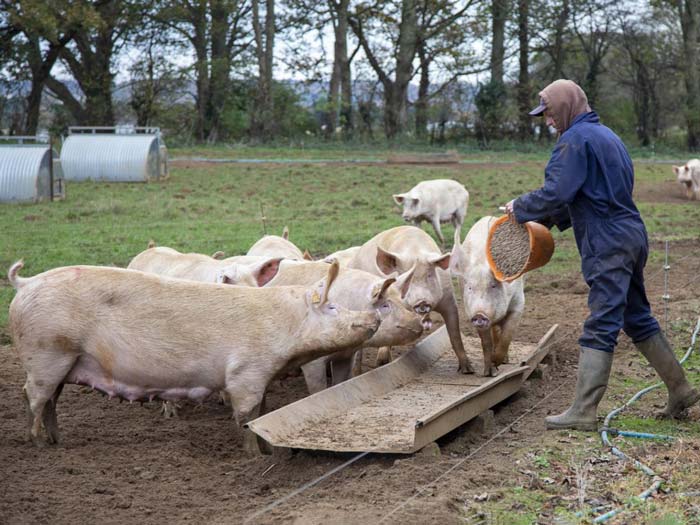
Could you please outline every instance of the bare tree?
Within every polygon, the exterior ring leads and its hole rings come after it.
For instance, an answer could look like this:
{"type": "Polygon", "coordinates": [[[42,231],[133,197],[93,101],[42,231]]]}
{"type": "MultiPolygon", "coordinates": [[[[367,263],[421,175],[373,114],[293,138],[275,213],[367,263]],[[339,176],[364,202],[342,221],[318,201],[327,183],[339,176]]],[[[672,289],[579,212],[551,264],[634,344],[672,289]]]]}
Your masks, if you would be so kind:
{"type": "Polygon", "coordinates": [[[408,87],[414,73],[413,64],[418,42],[418,34],[416,0],[401,0],[399,5],[390,6],[383,0],[379,2],[357,11],[349,19],[349,23],[357,37],[367,58],[383,87],[384,103],[384,130],[387,138],[392,139],[404,131],[407,123],[408,87]],[[382,29],[396,35],[390,41],[394,48],[391,54],[394,58],[394,79],[382,64],[379,54],[371,42],[372,38],[368,34],[369,27],[381,17],[391,27],[382,29]]]}
{"type": "Polygon", "coordinates": [[[531,117],[527,114],[531,103],[531,90],[529,72],[529,10],[530,0],[518,0],[518,28],[519,50],[519,70],[517,90],[518,114],[518,134],[521,139],[528,139],[532,134],[531,117]]]}
{"type": "Polygon", "coordinates": [[[253,112],[251,122],[251,135],[258,140],[267,140],[272,137],[274,124],[273,119],[273,99],[272,95],[273,83],[273,57],[275,33],[275,0],[265,0],[265,18],[261,25],[259,0],[252,0],[252,20],[255,42],[255,54],[257,61],[258,76],[257,83],[257,90],[253,105],[253,112]]]}

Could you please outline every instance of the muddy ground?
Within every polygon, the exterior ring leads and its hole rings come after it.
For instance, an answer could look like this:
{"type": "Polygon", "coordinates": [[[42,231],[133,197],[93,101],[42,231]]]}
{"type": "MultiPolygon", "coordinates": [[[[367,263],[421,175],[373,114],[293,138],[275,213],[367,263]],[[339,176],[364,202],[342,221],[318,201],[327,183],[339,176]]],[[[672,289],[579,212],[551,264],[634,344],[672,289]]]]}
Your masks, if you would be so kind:
{"type": "MultiPolygon", "coordinates": [[[[263,457],[246,457],[241,450],[241,437],[227,408],[212,400],[202,406],[184,405],[178,419],[163,419],[159,403],[124,404],[74,386],[66,386],[58,405],[58,417],[62,432],[62,444],[38,450],[24,441],[26,420],[21,395],[23,372],[15,355],[5,346],[0,361],[0,523],[48,523],[89,522],[112,523],[236,523],[354,456],[341,454],[289,451],[263,457]]],[[[522,477],[513,461],[516,451],[537,450],[543,438],[543,416],[566,408],[575,381],[576,341],[581,321],[586,317],[586,287],[577,273],[556,278],[534,272],[527,280],[527,307],[517,339],[536,342],[555,321],[561,325],[556,350],[560,366],[549,377],[530,379],[520,393],[495,408],[493,421],[484,425],[466,425],[439,440],[440,456],[421,453],[411,456],[369,455],[256,519],[255,523],[375,523],[424,486],[470,455],[474,455],[389,517],[388,523],[452,523],[464,520],[464,495],[510,485],[522,477]],[[514,428],[494,438],[502,428],[524,415],[514,428]],[[527,412],[549,395],[536,409],[527,412]]],[[[681,288],[673,290],[672,316],[692,316],[685,306],[700,294],[700,270],[700,242],[674,244],[673,283],[681,288]]],[[[268,402],[273,409],[302,397],[306,393],[301,377],[273,383],[268,402]]],[[[640,373],[626,358],[634,349],[623,334],[614,373],[619,375],[640,373]]],[[[661,312],[662,275],[649,268],[649,296],[657,312],[661,312]]],[[[373,356],[366,353],[365,365],[371,364],[373,356]]]]}

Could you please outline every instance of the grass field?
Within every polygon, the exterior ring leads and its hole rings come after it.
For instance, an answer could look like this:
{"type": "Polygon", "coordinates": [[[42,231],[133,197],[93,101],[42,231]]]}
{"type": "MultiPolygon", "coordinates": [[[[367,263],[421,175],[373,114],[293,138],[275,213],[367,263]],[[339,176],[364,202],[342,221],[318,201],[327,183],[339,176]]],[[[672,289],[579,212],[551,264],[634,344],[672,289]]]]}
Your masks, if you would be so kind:
{"type": "MultiPolygon", "coordinates": [[[[293,164],[252,164],[175,162],[168,180],[149,183],[68,183],[66,200],[52,203],[0,206],[0,271],[0,342],[7,342],[7,310],[14,293],[3,274],[14,260],[25,259],[24,277],[59,266],[79,264],[124,266],[152,240],[159,245],[208,254],[222,249],[228,256],[244,253],[264,232],[278,234],[288,225],[291,241],[316,257],[362,243],[381,230],[402,224],[400,214],[391,197],[425,179],[451,178],[462,182],[472,194],[464,231],[483,215],[499,215],[498,206],[540,185],[547,152],[471,153],[463,156],[464,162],[456,165],[415,165],[380,163],[322,163],[310,161],[344,158],[340,151],[249,149],[232,152],[221,148],[172,150],[172,157],[198,157],[297,158],[293,164]]],[[[700,239],[700,203],[683,201],[668,164],[637,163],[637,201],[654,245],[647,274],[660,268],[664,256],[658,241],[670,239],[672,262],[676,244],[700,239]]],[[[576,446],[557,445],[554,438],[542,451],[523,451],[524,465],[543,480],[572,467],[583,450],[591,452],[600,447],[597,442],[578,434],[562,438],[576,446]]],[[[519,490],[507,490],[499,500],[478,505],[485,513],[509,523],[519,515],[522,523],[532,523],[546,500],[551,507],[554,488],[538,486],[519,490]]],[[[698,459],[699,422],[667,425],[633,412],[618,421],[621,427],[642,431],[672,433],[695,442],[691,457],[698,459]]],[[[557,248],[551,263],[538,272],[545,276],[576,275],[579,260],[571,232],[554,232],[557,248]]],[[[626,477],[614,477],[610,488],[625,504],[629,495],[639,493],[647,479],[629,470],[626,477]]],[[[642,509],[634,516],[651,516],[649,523],[698,523],[685,520],[686,513],[675,514],[674,502],[664,506],[642,509]]],[[[610,397],[617,400],[646,383],[633,374],[613,380],[610,397]]],[[[697,469],[679,469],[674,479],[686,491],[699,481],[697,469]]],[[[351,158],[381,160],[391,156],[386,150],[359,150],[350,152],[351,158]]],[[[671,328],[679,341],[686,341],[691,319],[671,328]]],[[[692,357],[690,377],[700,384],[700,358],[692,357]]],[[[698,312],[700,302],[697,297],[688,299],[687,310],[698,312]]],[[[452,227],[442,229],[451,247],[452,227]]],[[[688,501],[680,507],[692,510],[694,503],[688,501]]]]}

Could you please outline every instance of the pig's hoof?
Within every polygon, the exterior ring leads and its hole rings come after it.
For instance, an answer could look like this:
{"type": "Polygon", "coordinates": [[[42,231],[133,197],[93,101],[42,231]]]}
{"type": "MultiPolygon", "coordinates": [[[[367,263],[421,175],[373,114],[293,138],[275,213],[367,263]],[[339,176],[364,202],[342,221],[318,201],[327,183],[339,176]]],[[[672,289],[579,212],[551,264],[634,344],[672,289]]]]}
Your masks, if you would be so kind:
{"type": "Polygon", "coordinates": [[[179,405],[171,401],[167,401],[162,404],[161,410],[161,414],[166,418],[178,417],[178,411],[179,405]]]}
{"type": "Polygon", "coordinates": [[[498,371],[497,367],[492,365],[493,366],[486,367],[484,368],[483,373],[483,377],[493,377],[497,375],[498,375],[498,371]]]}
{"type": "Polygon", "coordinates": [[[466,362],[468,363],[461,364],[459,365],[458,372],[462,374],[473,374],[474,370],[470,363],[466,362]]]}

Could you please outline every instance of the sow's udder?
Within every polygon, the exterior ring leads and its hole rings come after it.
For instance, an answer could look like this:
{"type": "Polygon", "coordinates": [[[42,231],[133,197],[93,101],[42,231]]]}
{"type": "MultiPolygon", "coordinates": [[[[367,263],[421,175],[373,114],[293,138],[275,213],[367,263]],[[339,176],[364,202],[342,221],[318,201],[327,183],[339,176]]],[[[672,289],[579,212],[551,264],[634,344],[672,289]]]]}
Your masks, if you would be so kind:
{"type": "Polygon", "coordinates": [[[197,402],[202,402],[212,393],[212,389],[203,386],[191,387],[160,387],[152,385],[139,385],[122,378],[114,378],[103,369],[95,359],[87,355],[82,355],[66,378],[66,383],[76,384],[88,386],[111,397],[117,397],[132,401],[151,401],[156,398],[168,401],[187,399],[197,402]]]}
{"type": "Polygon", "coordinates": [[[529,233],[525,225],[517,224],[509,220],[502,223],[493,234],[490,247],[491,251],[491,256],[498,270],[506,277],[517,275],[524,267],[529,257],[530,253],[529,233]]]}

